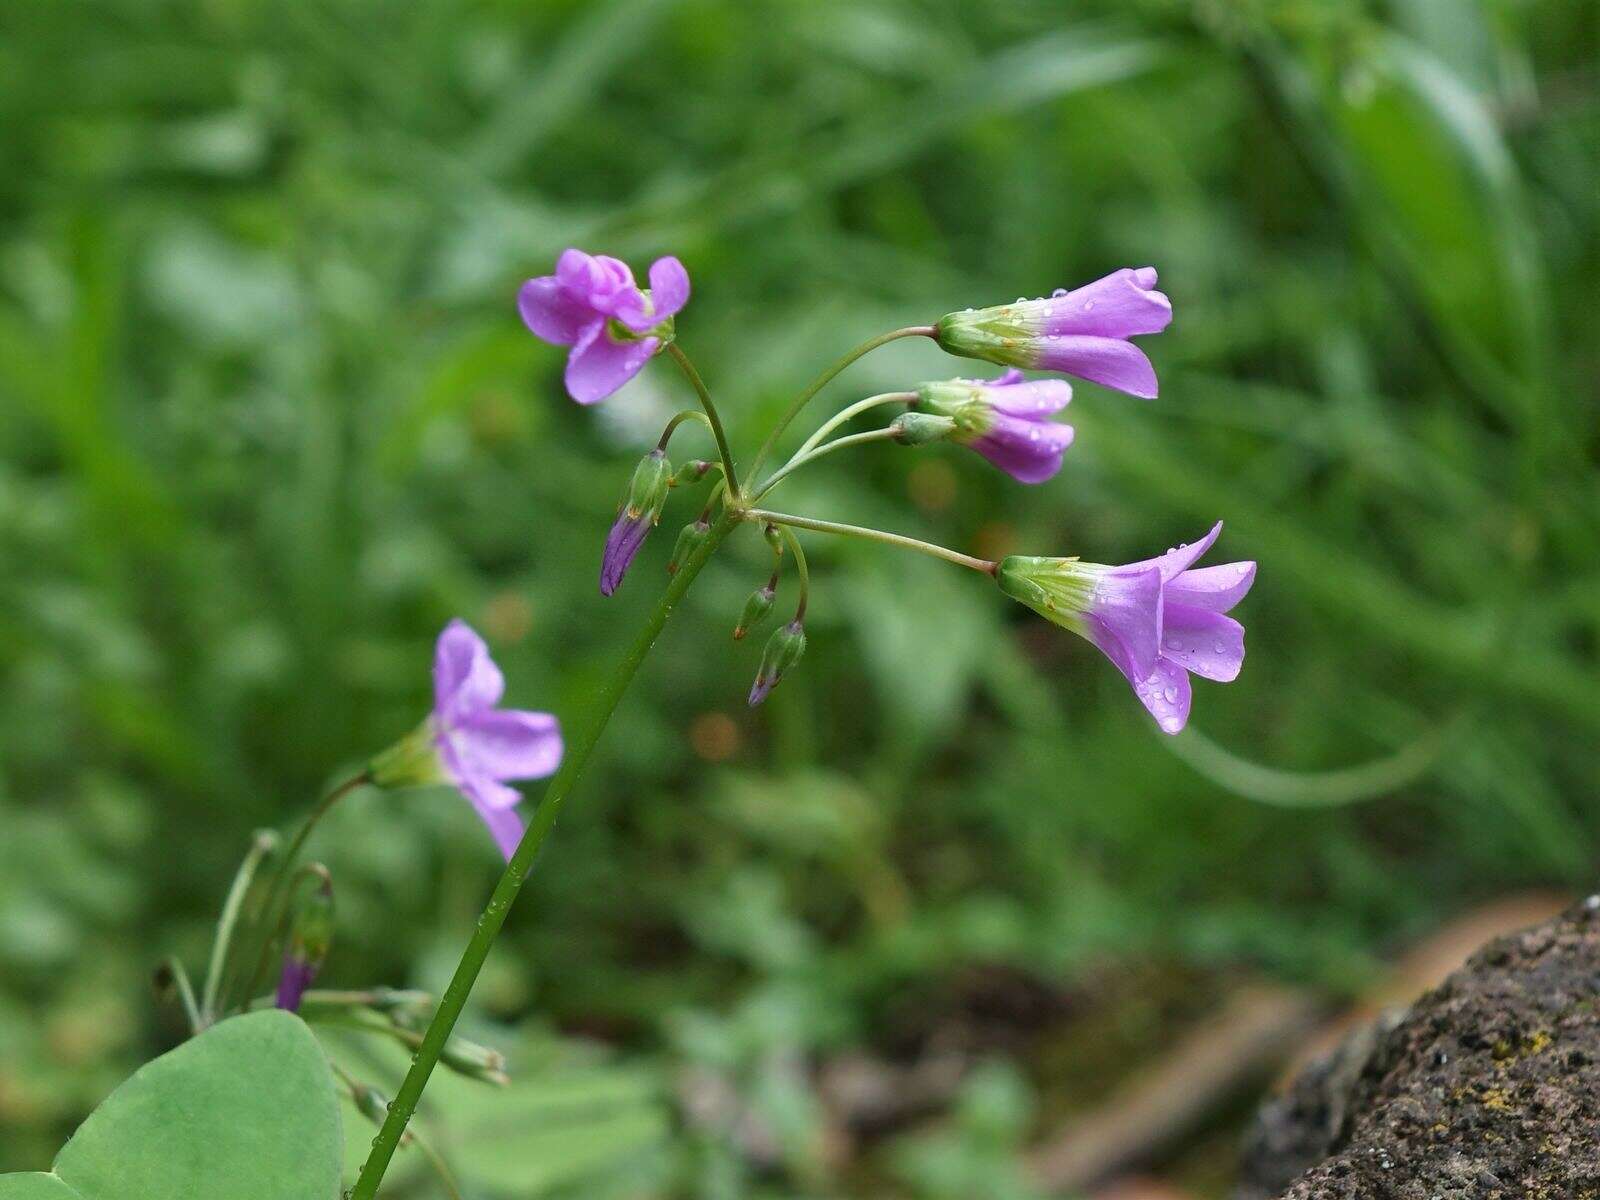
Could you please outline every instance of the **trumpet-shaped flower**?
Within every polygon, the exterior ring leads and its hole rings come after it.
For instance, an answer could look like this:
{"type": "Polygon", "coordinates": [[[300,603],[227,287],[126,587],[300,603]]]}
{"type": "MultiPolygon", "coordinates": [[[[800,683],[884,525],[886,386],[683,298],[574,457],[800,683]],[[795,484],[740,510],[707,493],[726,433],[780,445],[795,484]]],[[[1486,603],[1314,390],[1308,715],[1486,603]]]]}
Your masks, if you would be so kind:
{"type": "Polygon", "coordinates": [[[1016,367],[1057,371],[1087,379],[1143,398],[1155,397],[1159,388],[1154,369],[1143,351],[1126,339],[1162,331],[1171,322],[1172,310],[1168,296],[1155,289],[1158,274],[1153,267],[1125,268],[1071,291],[1059,290],[1050,297],[949,314],[937,322],[937,341],[950,353],[1016,367]]]}
{"type": "Polygon", "coordinates": [[[434,665],[434,708],[428,719],[412,734],[372,761],[371,781],[382,788],[447,782],[470,802],[491,833],[505,858],[510,859],[522,836],[523,825],[514,808],[523,797],[505,781],[540,778],[553,774],[561,760],[563,745],[557,718],[547,713],[497,708],[504,690],[504,679],[481,637],[459,618],[448,623],[437,640],[434,665]]]}
{"type": "Polygon", "coordinates": [[[1012,556],[1000,562],[996,577],[1002,590],[1042,615],[1092,642],[1119,668],[1163,731],[1175,734],[1185,727],[1191,706],[1190,672],[1225,683],[1237,678],[1244,657],[1243,626],[1225,614],[1250,590],[1257,564],[1247,561],[1190,569],[1218,538],[1222,525],[1220,521],[1199,542],[1179,546],[1159,557],[1121,566],[1086,563],[1073,559],[1012,556]]]}
{"type": "Polygon", "coordinates": [[[1024,484],[1038,484],[1052,477],[1061,467],[1064,452],[1074,438],[1072,426],[1053,421],[1050,417],[1071,402],[1072,389],[1064,379],[1025,381],[1021,371],[1013,368],[992,381],[957,379],[924,384],[917,389],[916,410],[949,418],[953,423],[946,439],[968,446],[1024,484]]]}
{"type": "Polygon", "coordinates": [[[571,397],[581,404],[593,404],[618,390],[674,336],[673,319],[689,299],[690,285],[686,270],[676,257],[660,257],[649,269],[650,289],[640,290],[629,267],[618,259],[569,248],[561,254],[554,274],[526,280],[518,293],[518,308],[523,321],[535,335],[554,344],[570,347],[564,382],[571,397]]]}

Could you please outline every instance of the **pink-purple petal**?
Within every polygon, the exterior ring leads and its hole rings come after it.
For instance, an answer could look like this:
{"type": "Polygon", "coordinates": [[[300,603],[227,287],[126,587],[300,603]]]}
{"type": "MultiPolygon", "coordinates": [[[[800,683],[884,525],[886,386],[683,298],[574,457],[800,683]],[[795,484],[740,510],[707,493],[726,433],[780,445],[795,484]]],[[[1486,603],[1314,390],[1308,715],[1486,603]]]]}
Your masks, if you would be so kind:
{"type": "Polygon", "coordinates": [[[463,790],[494,839],[504,858],[509,861],[520,842],[524,831],[524,826],[515,806],[521,795],[514,790],[499,784],[490,784],[463,790]],[[505,792],[514,798],[508,803],[503,800],[505,792]]]}
{"type": "Polygon", "coordinates": [[[1192,698],[1192,688],[1187,672],[1177,663],[1162,658],[1150,674],[1134,683],[1135,694],[1154,718],[1164,733],[1175,734],[1184,729],[1189,716],[1192,698]]]}
{"type": "Polygon", "coordinates": [[[1243,626],[1235,620],[1216,612],[1174,603],[1169,591],[1164,604],[1161,656],[1203,677],[1223,683],[1236,679],[1242,667],[1245,652],[1243,626]]]}
{"type": "Polygon", "coordinates": [[[448,623],[438,638],[434,660],[435,720],[441,727],[448,727],[468,716],[494,707],[504,692],[504,677],[491,658],[481,637],[463,621],[456,619],[448,623]]]}
{"type": "Polygon", "coordinates": [[[1039,484],[1054,476],[1062,465],[1064,450],[1073,442],[1074,430],[1073,426],[1046,421],[1031,421],[996,412],[989,429],[970,443],[970,447],[1023,484],[1039,484]]]}
{"type": "Polygon", "coordinates": [[[584,303],[571,295],[554,275],[526,280],[518,292],[518,312],[528,329],[541,339],[558,345],[571,345],[578,337],[585,325],[594,319],[592,310],[584,303]]]}
{"type": "Polygon", "coordinates": [[[1256,572],[1256,562],[1242,561],[1183,571],[1167,585],[1165,592],[1168,601],[1221,613],[1231,610],[1252,586],[1256,572]]]}
{"type": "Polygon", "coordinates": [[[612,340],[605,330],[603,322],[598,322],[585,330],[573,347],[565,370],[565,384],[571,397],[581,404],[592,404],[614,393],[633,377],[656,351],[660,344],[658,339],[646,338],[636,342],[620,343],[612,340]]]}
{"type": "Polygon", "coordinates": [[[690,297],[690,280],[686,269],[678,258],[672,256],[658,258],[650,267],[649,274],[651,297],[655,311],[655,319],[659,322],[675,315],[685,306],[690,297]]]}
{"type": "Polygon", "coordinates": [[[1052,379],[1023,381],[1019,379],[1006,384],[998,381],[989,385],[984,394],[991,408],[998,412],[1017,417],[1037,419],[1059,411],[1072,400],[1072,387],[1066,380],[1052,379]]]}
{"type": "Polygon", "coordinates": [[[475,714],[459,723],[450,735],[463,768],[495,780],[531,779],[545,777],[555,771],[562,757],[563,745],[557,719],[548,713],[503,709],[495,709],[475,714]]]}
{"type": "Polygon", "coordinates": [[[1130,342],[1101,336],[1044,336],[1031,340],[1032,366],[1040,369],[1061,371],[1143,398],[1154,398],[1158,393],[1158,381],[1153,367],[1145,353],[1130,342]]]}
{"type": "Polygon", "coordinates": [[[1138,335],[1162,332],[1170,323],[1173,314],[1170,299],[1154,288],[1157,276],[1154,268],[1125,268],[1049,301],[1050,308],[1043,332],[1052,335],[1084,335],[1122,339],[1138,335]]]}
{"type": "Polygon", "coordinates": [[[1157,557],[1130,564],[1122,569],[1140,569],[1153,566],[1159,569],[1163,583],[1170,584],[1186,572],[1190,566],[1206,553],[1220,535],[1224,523],[1218,521],[1203,537],[1193,543],[1182,544],[1157,557]]]}
{"type": "Polygon", "coordinates": [[[1121,653],[1113,654],[1098,636],[1094,640],[1133,682],[1153,671],[1159,656],[1162,613],[1161,576],[1154,568],[1142,569],[1119,568],[1104,573],[1097,580],[1087,620],[1089,627],[1115,643],[1121,653]]]}

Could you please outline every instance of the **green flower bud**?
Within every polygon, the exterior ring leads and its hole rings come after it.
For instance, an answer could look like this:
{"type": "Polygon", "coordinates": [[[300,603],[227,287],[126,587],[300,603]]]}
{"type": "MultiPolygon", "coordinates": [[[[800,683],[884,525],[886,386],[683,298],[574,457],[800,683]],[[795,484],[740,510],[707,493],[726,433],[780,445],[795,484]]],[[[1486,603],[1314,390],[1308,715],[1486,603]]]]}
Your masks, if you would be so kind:
{"type": "Polygon", "coordinates": [[[636,468],[623,501],[623,510],[630,521],[646,517],[653,523],[657,521],[664,506],[672,480],[672,467],[663,450],[655,448],[642,458],[636,468]]]}
{"type": "Polygon", "coordinates": [[[742,640],[750,630],[764,621],[773,608],[776,592],[774,584],[770,582],[752,593],[745,604],[738,622],[733,632],[733,640],[742,640]]]}
{"type": "Polygon", "coordinates": [[[916,446],[949,439],[957,433],[957,422],[949,416],[920,412],[908,412],[901,415],[890,425],[894,440],[904,445],[916,446]]]}
{"type": "Polygon", "coordinates": [[[779,628],[769,639],[747,701],[753,707],[761,704],[786,673],[803,655],[806,645],[806,637],[801,621],[794,620],[779,628]]]}
{"type": "Polygon", "coordinates": [[[506,1071],[507,1063],[504,1055],[497,1051],[457,1036],[452,1036],[446,1043],[440,1055],[440,1063],[464,1076],[500,1086],[508,1085],[510,1080],[506,1071]]]}
{"type": "Polygon", "coordinates": [[[672,481],[672,486],[693,484],[699,482],[714,465],[706,460],[696,459],[687,461],[678,471],[672,481]]]}
{"type": "Polygon", "coordinates": [[[680,533],[671,557],[666,567],[670,574],[675,574],[687,559],[706,542],[711,526],[701,518],[686,526],[680,533]]]}

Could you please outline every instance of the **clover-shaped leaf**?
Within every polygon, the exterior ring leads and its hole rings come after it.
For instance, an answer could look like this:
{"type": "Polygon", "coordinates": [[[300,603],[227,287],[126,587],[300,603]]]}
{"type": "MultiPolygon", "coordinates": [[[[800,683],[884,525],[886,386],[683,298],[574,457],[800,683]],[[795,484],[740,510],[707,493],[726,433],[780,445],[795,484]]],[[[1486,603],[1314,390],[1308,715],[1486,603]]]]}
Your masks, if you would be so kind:
{"type": "Polygon", "coordinates": [[[58,1154],[51,1173],[0,1175],[0,1200],[292,1200],[337,1200],[343,1143],[336,1092],[328,1063],[312,1033],[298,1017],[274,1009],[229,1019],[142,1067],[93,1112],[58,1154]]]}

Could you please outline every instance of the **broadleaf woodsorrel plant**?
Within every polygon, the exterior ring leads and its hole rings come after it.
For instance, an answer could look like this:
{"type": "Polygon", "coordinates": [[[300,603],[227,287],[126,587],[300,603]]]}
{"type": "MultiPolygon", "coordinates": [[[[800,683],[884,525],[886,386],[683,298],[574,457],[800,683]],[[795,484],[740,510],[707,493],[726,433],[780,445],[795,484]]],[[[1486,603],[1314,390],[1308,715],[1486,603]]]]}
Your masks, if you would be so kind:
{"type": "Polygon", "coordinates": [[[372,1087],[338,1073],[350,1099],[381,1126],[350,1198],[372,1200],[406,1128],[437,1064],[488,1082],[504,1081],[504,1061],[497,1053],[454,1036],[454,1028],[508,911],[624,692],[678,602],[725,539],[743,524],[762,531],[775,557],[771,576],[747,601],[732,635],[740,640],[771,613],[785,561],[792,560],[797,581],[796,609],[767,640],[747,699],[758,706],[803,658],[811,578],[797,530],[860,538],[933,556],[987,577],[1005,594],[1095,644],[1117,666],[1164,733],[1181,731],[1191,707],[1190,673],[1225,682],[1237,677],[1244,654],[1242,626],[1226,614],[1252,586],[1254,562],[1193,567],[1220,534],[1220,522],[1202,539],[1140,562],[1114,567],[1067,557],[1011,557],[995,562],[895,533],[764,508],[766,497],[786,478],[826,455],[879,440],[915,448],[947,441],[967,446],[1022,483],[1039,484],[1058,473],[1074,432],[1053,418],[1072,398],[1064,379],[1025,380],[1021,368],[1069,373],[1142,398],[1158,392],[1154,367],[1130,338],[1165,330],[1172,313],[1153,268],[1122,269],[1078,289],[984,309],[969,309],[871,338],[838,360],[789,405],[741,477],[718,408],[677,339],[676,319],[691,295],[688,273],[675,257],[656,260],[644,290],[621,261],[570,249],[551,274],[526,281],[517,300],[522,319],[536,336],[570,349],[564,379],[571,398],[588,406],[614,393],[662,352],[674,359],[700,400],[700,408],[675,414],[633,473],[601,552],[599,587],[605,597],[615,592],[676,489],[694,487],[716,474],[696,518],[677,535],[665,590],[589,707],[562,729],[551,714],[499,708],[505,682],[481,638],[459,619],[444,628],[435,650],[433,710],[419,726],[325,796],[281,854],[274,834],[259,836],[228,895],[200,999],[175,960],[162,976],[180,996],[196,1034],[231,1013],[269,1005],[402,1042],[415,1054],[394,1100],[380,1104],[372,1087]],[[471,803],[508,861],[449,984],[439,999],[387,989],[321,993],[309,989],[333,941],[333,883],[319,863],[296,869],[298,855],[318,821],[339,799],[362,786],[388,788],[448,784],[471,803]],[[1005,365],[998,379],[950,379],[867,397],[839,408],[769,475],[761,472],[782,435],[823,387],[860,357],[896,339],[928,337],[951,354],[1005,365]],[[704,423],[716,444],[716,461],[693,459],[675,472],[667,454],[674,435],[688,422],[704,423]],[[525,828],[515,809],[522,798],[506,781],[554,776],[525,828]],[[856,417],[894,405],[903,411],[874,429],[839,434],[856,417]],[[262,995],[267,967],[282,948],[276,995],[262,995]]]}

